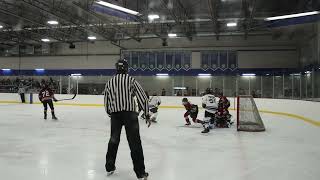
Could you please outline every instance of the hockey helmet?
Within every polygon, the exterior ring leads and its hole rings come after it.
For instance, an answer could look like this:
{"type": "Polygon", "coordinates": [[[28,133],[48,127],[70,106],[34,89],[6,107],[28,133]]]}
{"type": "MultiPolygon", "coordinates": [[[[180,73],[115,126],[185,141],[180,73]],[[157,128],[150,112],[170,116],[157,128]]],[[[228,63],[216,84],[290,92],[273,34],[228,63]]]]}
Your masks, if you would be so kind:
{"type": "Polygon", "coordinates": [[[115,65],[117,73],[118,74],[127,74],[128,72],[128,65],[129,67],[127,60],[125,59],[120,59],[120,61],[119,59],[115,65]]]}
{"type": "Polygon", "coordinates": [[[188,99],[187,98],[183,98],[182,100],[182,104],[187,104],[188,103],[188,99]]]}
{"type": "Polygon", "coordinates": [[[213,94],[213,92],[212,88],[208,88],[205,90],[205,94],[213,94]]]}

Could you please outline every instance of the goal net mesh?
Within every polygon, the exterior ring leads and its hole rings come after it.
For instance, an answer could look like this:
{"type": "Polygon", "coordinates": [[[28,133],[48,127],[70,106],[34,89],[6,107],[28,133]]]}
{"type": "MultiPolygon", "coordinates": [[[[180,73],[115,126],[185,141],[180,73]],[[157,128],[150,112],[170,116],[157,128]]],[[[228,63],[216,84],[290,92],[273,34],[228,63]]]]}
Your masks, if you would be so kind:
{"type": "Polygon", "coordinates": [[[265,131],[265,127],[260,115],[258,109],[252,96],[238,96],[237,101],[237,130],[240,131],[247,131],[252,132],[265,131]]]}

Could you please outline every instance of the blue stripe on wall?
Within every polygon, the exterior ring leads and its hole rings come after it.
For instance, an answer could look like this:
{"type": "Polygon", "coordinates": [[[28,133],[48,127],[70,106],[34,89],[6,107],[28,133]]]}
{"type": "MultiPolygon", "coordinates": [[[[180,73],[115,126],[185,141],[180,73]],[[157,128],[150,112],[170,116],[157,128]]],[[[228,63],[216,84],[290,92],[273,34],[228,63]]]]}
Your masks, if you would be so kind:
{"type": "MultiPolygon", "coordinates": [[[[205,71],[201,69],[191,69],[187,71],[185,70],[176,71],[174,70],[169,71],[167,70],[153,70],[155,71],[147,70],[135,70],[137,71],[130,70],[129,74],[135,76],[152,76],[158,73],[167,73],[172,76],[196,76],[201,73],[209,73],[216,76],[223,75],[240,75],[243,73],[254,73],[258,75],[264,75],[268,74],[273,75],[278,75],[295,73],[304,72],[304,70],[300,69],[263,69],[241,69],[231,70],[229,69],[224,71],[219,69],[217,70],[209,70],[205,71]]],[[[31,76],[67,76],[72,74],[79,73],[85,76],[100,76],[98,75],[110,76],[114,75],[116,71],[113,69],[67,69],[63,70],[46,70],[42,71],[28,70],[22,70],[0,71],[0,76],[16,76],[20,75],[31,76]]]]}

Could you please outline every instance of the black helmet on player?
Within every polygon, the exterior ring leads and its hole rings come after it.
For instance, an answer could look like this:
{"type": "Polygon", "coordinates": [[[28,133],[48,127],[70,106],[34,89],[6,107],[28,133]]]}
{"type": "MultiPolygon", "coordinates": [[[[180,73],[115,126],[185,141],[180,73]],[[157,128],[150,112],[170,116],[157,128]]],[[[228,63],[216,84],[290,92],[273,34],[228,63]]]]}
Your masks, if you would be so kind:
{"type": "Polygon", "coordinates": [[[183,98],[182,100],[182,104],[185,104],[189,102],[187,98],[183,98]]]}
{"type": "Polygon", "coordinates": [[[212,88],[208,88],[205,90],[205,94],[213,94],[213,92],[212,88]]]}
{"type": "Polygon", "coordinates": [[[117,73],[118,74],[127,74],[128,72],[128,65],[129,67],[127,60],[125,59],[120,59],[120,61],[119,59],[115,65],[117,73]]]}

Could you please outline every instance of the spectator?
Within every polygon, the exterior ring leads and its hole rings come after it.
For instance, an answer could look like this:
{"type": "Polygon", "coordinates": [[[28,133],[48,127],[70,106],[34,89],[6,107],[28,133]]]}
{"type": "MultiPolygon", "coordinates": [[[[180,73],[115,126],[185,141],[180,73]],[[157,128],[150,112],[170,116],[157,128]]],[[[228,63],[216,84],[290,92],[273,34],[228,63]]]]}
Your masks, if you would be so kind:
{"type": "Polygon", "coordinates": [[[161,96],[166,96],[166,91],[163,87],[161,94],[161,96]]]}

